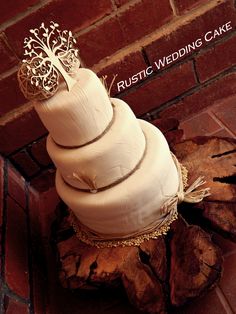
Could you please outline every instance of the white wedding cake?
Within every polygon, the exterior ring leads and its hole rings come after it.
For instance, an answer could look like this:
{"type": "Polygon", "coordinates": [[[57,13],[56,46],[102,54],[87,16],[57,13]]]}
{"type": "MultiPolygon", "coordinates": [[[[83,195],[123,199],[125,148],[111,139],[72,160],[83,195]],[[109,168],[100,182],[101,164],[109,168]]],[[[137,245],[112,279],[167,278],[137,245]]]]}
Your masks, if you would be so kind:
{"type": "Polygon", "coordinates": [[[57,168],[56,181],[56,187],[59,195],[75,214],[79,221],[90,229],[103,234],[114,235],[128,235],[136,232],[156,220],[161,220],[165,214],[162,209],[165,202],[176,194],[179,186],[179,179],[176,167],[166,140],[162,133],[155,127],[146,121],[137,119],[127,104],[122,100],[109,97],[103,85],[95,73],[88,69],[81,68],[77,70],[76,78],[77,82],[69,93],[66,89],[66,85],[62,84],[54,96],[46,100],[35,103],[35,108],[44,124],[50,133],[47,140],[47,149],[50,156],[57,168]]]}
{"type": "Polygon", "coordinates": [[[158,129],[146,121],[136,118],[129,106],[122,100],[115,98],[110,98],[106,89],[95,73],[88,69],[79,68],[80,62],[77,56],[78,50],[73,47],[75,40],[71,32],[66,30],[60,31],[57,23],[51,22],[48,28],[43,22],[39,28],[30,30],[31,36],[24,40],[25,55],[28,59],[24,60],[18,72],[19,85],[26,98],[34,101],[35,108],[45,126],[49,132],[47,143],[47,150],[57,168],[56,177],[56,188],[63,201],[68,205],[72,212],[70,216],[73,225],[76,229],[78,237],[83,241],[92,245],[100,246],[137,245],[145,239],[154,238],[167,231],[171,222],[177,218],[177,204],[181,201],[199,202],[204,197],[209,195],[209,189],[203,189],[198,192],[194,191],[199,186],[205,183],[200,177],[184,193],[187,177],[187,171],[171,153],[165,137],[158,129]]]}

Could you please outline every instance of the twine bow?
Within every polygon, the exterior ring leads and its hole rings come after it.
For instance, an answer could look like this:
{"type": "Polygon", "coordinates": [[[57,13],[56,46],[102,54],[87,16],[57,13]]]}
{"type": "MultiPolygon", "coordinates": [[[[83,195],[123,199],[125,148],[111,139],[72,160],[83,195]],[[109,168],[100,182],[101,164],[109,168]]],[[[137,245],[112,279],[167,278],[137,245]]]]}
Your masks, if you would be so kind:
{"type": "Polygon", "coordinates": [[[179,188],[176,196],[178,200],[178,204],[183,203],[181,202],[193,203],[197,203],[203,200],[205,197],[210,195],[210,188],[206,188],[198,190],[195,190],[199,187],[205,184],[207,182],[203,180],[205,178],[202,176],[198,177],[187,189],[185,192],[184,188],[185,189],[187,185],[187,174],[188,174],[187,170],[184,166],[179,163],[175,155],[173,154],[172,153],[172,157],[175,162],[179,176],[179,188]]]}

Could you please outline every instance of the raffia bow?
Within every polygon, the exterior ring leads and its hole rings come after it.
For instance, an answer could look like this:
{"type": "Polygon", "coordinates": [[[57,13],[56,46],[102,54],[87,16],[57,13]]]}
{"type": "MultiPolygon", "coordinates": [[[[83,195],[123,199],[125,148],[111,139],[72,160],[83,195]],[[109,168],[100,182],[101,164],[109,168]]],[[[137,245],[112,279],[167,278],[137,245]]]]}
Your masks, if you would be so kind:
{"type": "MultiPolygon", "coordinates": [[[[206,181],[202,180],[205,178],[202,176],[198,177],[186,190],[188,183],[187,184],[188,178],[188,172],[186,168],[182,165],[180,164],[178,160],[174,154],[172,154],[172,157],[175,163],[178,172],[179,178],[179,187],[178,191],[176,195],[173,199],[170,200],[170,202],[173,201],[178,203],[179,204],[183,202],[192,203],[197,203],[202,201],[205,197],[210,195],[210,188],[205,188],[198,190],[197,191],[198,188],[206,183],[206,181]]],[[[168,202],[164,205],[168,206],[168,202]]]]}
{"type": "Polygon", "coordinates": [[[154,221],[140,230],[139,230],[128,235],[120,234],[114,234],[110,235],[106,234],[102,234],[90,229],[81,223],[71,210],[70,213],[69,220],[75,231],[78,238],[87,244],[99,248],[125,246],[139,246],[144,240],[156,239],[161,235],[165,235],[168,231],[172,222],[178,218],[177,205],[182,202],[195,203],[202,201],[205,197],[210,195],[210,188],[207,187],[199,190],[196,189],[206,183],[200,175],[186,190],[187,184],[188,170],[180,163],[173,153],[172,156],[179,175],[179,187],[177,193],[166,202],[160,210],[162,217],[154,221]]]}
{"type": "Polygon", "coordinates": [[[205,177],[201,176],[200,177],[196,179],[192,185],[185,191],[180,195],[180,193],[178,193],[178,201],[179,203],[183,201],[189,203],[197,203],[202,201],[205,197],[210,195],[210,188],[206,188],[198,190],[195,190],[199,187],[205,184],[207,182],[203,180],[204,178],[205,177]]]}

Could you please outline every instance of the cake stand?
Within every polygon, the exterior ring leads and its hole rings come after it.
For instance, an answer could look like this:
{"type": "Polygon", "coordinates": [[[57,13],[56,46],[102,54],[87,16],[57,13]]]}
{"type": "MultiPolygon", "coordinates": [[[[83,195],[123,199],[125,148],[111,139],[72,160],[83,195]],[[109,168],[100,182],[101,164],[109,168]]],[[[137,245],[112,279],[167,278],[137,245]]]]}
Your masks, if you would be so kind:
{"type": "Polygon", "coordinates": [[[178,307],[205,293],[209,289],[215,286],[221,276],[222,268],[222,254],[220,250],[211,238],[211,233],[215,232],[236,242],[236,189],[235,185],[236,175],[236,140],[228,138],[206,137],[199,137],[179,142],[183,134],[182,130],[178,130],[178,122],[172,118],[165,120],[155,120],[154,124],[159,127],[166,137],[173,151],[181,163],[188,168],[190,182],[203,174],[211,189],[211,196],[197,204],[180,204],[179,209],[179,218],[171,225],[171,229],[165,237],[161,235],[158,239],[146,241],[137,247],[123,247],[99,249],[85,244],[79,241],[68,221],[68,211],[62,203],[58,208],[54,236],[58,254],[59,278],[63,287],[71,289],[98,289],[102,287],[113,287],[122,284],[131,303],[139,310],[149,313],[164,313],[172,307],[178,307]]]}

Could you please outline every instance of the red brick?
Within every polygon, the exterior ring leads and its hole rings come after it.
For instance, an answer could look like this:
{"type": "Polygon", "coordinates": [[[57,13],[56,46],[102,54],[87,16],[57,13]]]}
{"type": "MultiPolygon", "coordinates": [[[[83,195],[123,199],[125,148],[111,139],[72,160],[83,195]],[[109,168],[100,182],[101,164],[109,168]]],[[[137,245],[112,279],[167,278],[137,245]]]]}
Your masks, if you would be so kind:
{"type": "Polygon", "coordinates": [[[0,270],[2,273],[2,231],[3,217],[4,193],[4,160],[0,155],[0,270]]]}
{"type": "Polygon", "coordinates": [[[194,117],[182,122],[179,127],[184,131],[185,138],[190,138],[196,136],[200,136],[209,135],[221,129],[221,127],[208,113],[204,112],[200,114],[195,116],[194,117]]]}
{"type": "Polygon", "coordinates": [[[107,75],[107,79],[108,87],[111,82],[113,77],[113,75],[118,74],[111,90],[111,95],[114,95],[118,93],[117,84],[118,82],[123,80],[127,80],[135,74],[147,68],[147,66],[144,60],[140,51],[136,51],[138,52],[131,53],[119,61],[114,63],[109,66],[108,66],[98,73],[98,76],[101,77],[104,75],[107,75]]]}
{"type": "Polygon", "coordinates": [[[212,134],[213,136],[222,137],[236,138],[236,135],[235,135],[227,130],[225,129],[221,129],[221,130],[212,134]]]}
{"type": "MultiPolygon", "coordinates": [[[[236,13],[233,5],[233,1],[224,1],[224,3],[216,4],[216,6],[210,9],[206,12],[199,16],[195,16],[185,24],[181,24],[170,33],[164,32],[163,35],[158,38],[147,46],[145,49],[150,62],[151,63],[157,62],[162,57],[167,56],[191,43],[196,41],[198,38],[202,38],[203,44],[197,49],[203,48],[206,44],[203,37],[206,32],[210,30],[213,30],[226,23],[229,21],[232,21],[232,27],[235,28],[236,24],[236,13]]],[[[230,30],[228,33],[224,33],[219,37],[214,39],[217,40],[222,39],[225,35],[231,32],[230,30]]],[[[174,62],[176,62],[186,57],[186,55],[178,59],[174,62]]],[[[213,41],[207,42],[211,44],[214,42],[213,41]]],[[[196,50],[193,50],[189,55],[196,50]]]]}
{"type": "Polygon", "coordinates": [[[30,186],[29,191],[29,204],[30,226],[31,237],[32,255],[32,262],[33,290],[33,298],[34,314],[42,314],[46,312],[45,307],[45,299],[46,295],[45,293],[46,285],[48,281],[46,271],[45,253],[43,247],[42,233],[41,226],[41,211],[45,211],[45,208],[41,204],[44,198],[42,194],[40,194],[32,188],[30,186]]]}
{"type": "Polygon", "coordinates": [[[40,210],[39,206],[40,202],[40,194],[31,187],[29,189],[29,212],[30,218],[31,234],[32,238],[34,237],[38,237],[40,234],[40,210]]]}
{"type": "Polygon", "coordinates": [[[207,1],[205,0],[175,0],[174,2],[177,9],[179,13],[181,13],[188,10],[192,9],[202,3],[204,3],[207,1]]]}
{"type": "MultiPolygon", "coordinates": [[[[0,36],[0,60],[2,60],[2,62],[0,64],[0,73],[10,69],[10,68],[18,63],[18,60],[13,51],[11,51],[4,40],[4,37],[1,33],[0,36]],[[3,61],[4,59],[4,63],[3,61]]],[[[1,3],[0,1],[0,5],[1,7],[1,3]]]]}
{"type": "Polygon", "coordinates": [[[41,231],[42,237],[47,238],[51,233],[52,222],[55,221],[55,212],[56,208],[60,201],[60,199],[58,195],[54,185],[50,187],[48,187],[45,191],[40,194],[40,209],[39,214],[40,212],[41,231]]]}
{"type": "Polygon", "coordinates": [[[68,29],[73,31],[77,31],[80,29],[85,28],[92,23],[110,13],[112,9],[111,2],[110,0],[102,0],[98,1],[94,0],[86,1],[70,0],[70,3],[66,0],[56,0],[48,2],[45,6],[21,20],[15,24],[7,28],[5,32],[11,44],[14,48],[19,56],[21,56],[23,52],[23,38],[29,36],[29,29],[34,28],[38,28],[42,22],[49,23],[51,20],[59,23],[62,29],[68,29]]]}
{"type": "Polygon", "coordinates": [[[231,97],[225,98],[222,102],[213,107],[211,111],[212,111],[219,120],[231,131],[236,135],[236,119],[235,121],[236,113],[236,99],[235,92],[233,97],[231,97]]]}
{"type": "Polygon", "coordinates": [[[236,84],[236,73],[231,73],[223,77],[222,77],[192,94],[183,98],[182,100],[178,102],[166,109],[161,112],[160,115],[162,117],[173,117],[182,120],[189,118],[195,114],[219,101],[222,101],[224,98],[235,94],[236,84]]]}
{"type": "Polygon", "coordinates": [[[7,120],[4,124],[4,122],[0,123],[0,152],[3,154],[9,154],[24,146],[29,143],[46,134],[47,131],[42,124],[37,115],[34,109],[27,110],[18,115],[10,120],[7,120]]]}
{"type": "Polygon", "coordinates": [[[39,270],[35,269],[34,268],[33,275],[33,294],[34,310],[34,314],[42,314],[46,313],[45,306],[46,302],[45,298],[46,298],[45,290],[47,289],[46,286],[46,282],[45,277],[39,270]]]}
{"type": "Polygon", "coordinates": [[[2,225],[2,211],[3,207],[4,191],[4,160],[0,155],[0,225],[2,225]]]}
{"type": "Polygon", "coordinates": [[[168,0],[161,0],[157,1],[149,0],[141,0],[141,1],[131,5],[127,9],[127,10],[120,14],[119,17],[120,23],[125,34],[126,38],[128,42],[132,42],[144,36],[157,29],[168,21],[172,18],[173,14],[170,4],[168,0]]]}
{"type": "Polygon", "coordinates": [[[162,75],[155,78],[142,86],[136,90],[123,97],[122,97],[131,107],[134,111],[136,115],[140,115],[145,113],[155,108],[159,107],[164,103],[170,100],[183,93],[191,88],[195,85],[195,79],[192,67],[192,63],[188,62],[179,66],[168,71],[162,75]]]}
{"type": "Polygon", "coordinates": [[[205,81],[223,71],[224,70],[233,66],[235,66],[236,62],[236,35],[226,41],[208,49],[196,57],[196,68],[200,81],[205,81]]]}
{"type": "Polygon", "coordinates": [[[95,64],[100,60],[112,54],[118,50],[122,47],[126,45],[126,41],[120,26],[120,24],[117,18],[112,18],[98,26],[78,37],[78,44],[80,48],[80,55],[83,60],[87,66],[91,66],[95,64]]]}
{"type": "Polygon", "coordinates": [[[24,208],[26,207],[26,196],[25,185],[25,181],[24,179],[16,169],[10,164],[8,164],[8,194],[19,204],[24,208]]]}
{"type": "Polygon", "coordinates": [[[32,179],[30,183],[32,188],[34,188],[36,191],[41,193],[47,191],[49,188],[54,186],[55,184],[55,171],[54,169],[50,169],[43,172],[38,176],[32,179]]]}
{"type": "Polygon", "coordinates": [[[36,174],[40,169],[39,167],[34,161],[28,154],[25,150],[23,150],[11,156],[11,160],[15,162],[13,163],[18,167],[25,177],[30,177],[36,174]]]}
{"type": "Polygon", "coordinates": [[[21,12],[24,12],[28,7],[37,3],[41,1],[38,0],[10,0],[6,1],[0,1],[0,10],[1,14],[0,19],[0,23],[2,23],[13,17],[21,12]]]}
{"type": "Polygon", "coordinates": [[[9,288],[22,297],[27,298],[29,297],[29,282],[28,265],[27,234],[26,216],[22,208],[15,202],[11,198],[7,198],[7,221],[6,232],[5,265],[5,278],[9,288]]]}
{"type": "Polygon", "coordinates": [[[5,296],[4,301],[5,314],[28,314],[29,312],[29,308],[27,304],[23,303],[12,298],[7,296],[5,296]]]}
{"type": "Polygon", "coordinates": [[[235,299],[236,291],[236,274],[235,270],[236,258],[236,252],[225,257],[224,264],[224,273],[219,285],[223,292],[231,307],[234,313],[236,310],[236,297],[235,299]]]}
{"type": "MultiPolygon", "coordinates": [[[[33,290],[33,298],[34,314],[41,314],[45,313],[45,298],[46,296],[45,291],[47,288],[48,279],[46,274],[48,266],[45,260],[45,252],[43,246],[43,240],[41,224],[42,224],[41,217],[41,211],[46,211],[46,206],[40,206],[40,203],[43,202],[43,196],[35,191],[31,188],[29,188],[29,203],[30,225],[31,239],[31,243],[32,251],[31,249],[32,263],[32,268],[33,286],[31,287],[33,290]]],[[[56,210],[53,206],[52,210],[56,210]]]]}
{"type": "Polygon", "coordinates": [[[19,88],[19,85],[17,79],[16,73],[13,74],[5,78],[0,81],[0,117],[4,115],[6,113],[17,107],[18,107],[26,102],[25,98],[24,97],[19,88]]]}
{"type": "Polygon", "coordinates": [[[167,134],[165,133],[170,132],[178,129],[179,127],[179,122],[178,120],[169,118],[170,119],[161,119],[157,118],[157,119],[151,121],[151,123],[159,129],[162,133],[167,134]]]}
{"type": "Polygon", "coordinates": [[[31,153],[33,156],[41,165],[46,166],[52,163],[52,162],[47,152],[46,147],[46,137],[44,137],[44,138],[32,144],[31,148],[30,149],[31,153]]]}
{"type": "Polygon", "coordinates": [[[225,309],[221,302],[215,289],[211,291],[210,291],[205,295],[202,297],[192,301],[188,304],[178,309],[178,308],[172,313],[175,314],[228,314],[225,309]]]}

